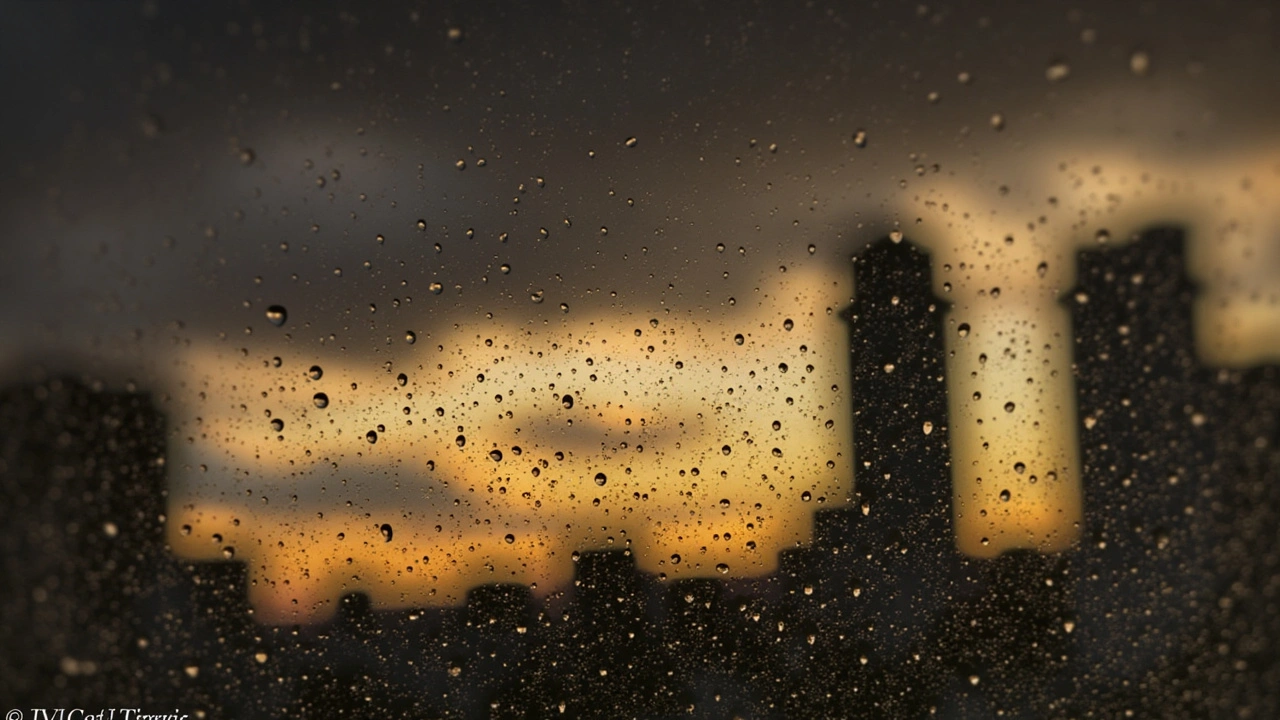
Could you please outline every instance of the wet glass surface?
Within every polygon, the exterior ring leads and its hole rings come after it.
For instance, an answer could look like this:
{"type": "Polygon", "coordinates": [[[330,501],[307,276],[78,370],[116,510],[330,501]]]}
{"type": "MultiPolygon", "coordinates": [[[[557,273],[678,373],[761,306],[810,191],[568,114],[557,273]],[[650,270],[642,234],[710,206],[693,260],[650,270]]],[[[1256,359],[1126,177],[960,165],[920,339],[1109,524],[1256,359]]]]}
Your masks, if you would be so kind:
{"type": "Polygon", "coordinates": [[[201,717],[1273,717],[1280,709],[1277,523],[1280,519],[1280,136],[1275,131],[1276,10],[1262,4],[776,6],[408,4],[336,6],[7,3],[0,39],[6,98],[0,229],[8,261],[0,271],[1,706],[6,710],[133,708],[201,717]]]}

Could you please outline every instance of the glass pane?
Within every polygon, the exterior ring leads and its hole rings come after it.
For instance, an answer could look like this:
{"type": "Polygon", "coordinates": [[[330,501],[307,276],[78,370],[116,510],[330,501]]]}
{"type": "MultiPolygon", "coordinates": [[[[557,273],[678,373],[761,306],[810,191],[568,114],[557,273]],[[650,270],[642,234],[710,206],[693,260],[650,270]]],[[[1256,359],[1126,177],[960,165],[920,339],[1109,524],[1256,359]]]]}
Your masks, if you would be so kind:
{"type": "Polygon", "coordinates": [[[395,3],[310,7],[143,3],[7,3],[0,33],[5,98],[2,302],[0,700],[10,719],[81,715],[515,717],[1276,717],[1280,710],[1277,522],[1280,512],[1280,138],[1275,129],[1276,10],[1269,4],[791,5],[395,3]]]}

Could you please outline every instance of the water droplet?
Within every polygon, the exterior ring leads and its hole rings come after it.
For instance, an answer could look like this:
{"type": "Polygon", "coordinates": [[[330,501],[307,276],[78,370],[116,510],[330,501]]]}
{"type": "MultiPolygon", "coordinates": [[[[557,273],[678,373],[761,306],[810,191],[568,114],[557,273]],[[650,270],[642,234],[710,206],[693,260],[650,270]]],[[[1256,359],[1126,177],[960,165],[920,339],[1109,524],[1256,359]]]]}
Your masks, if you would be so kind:
{"type": "Polygon", "coordinates": [[[716,564],[716,569],[719,573],[723,574],[727,574],[730,568],[727,564],[723,563],[716,564]]]}
{"type": "Polygon", "coordinates": [[[277,305],[273,305],[268,307],[265,314],[268,321],[272,324],[277,327],[284,325],[287,319],[287,310],[283,306],[277,305]]]}
{"type": "Polygon", "coordinates": [[[967,337],[970,331],[970,327],[967,323],[963,323],[958,326],[957,330],[960,337],[967,337]]]}
{"type": "Polygon", "coordinates": [[[1045,261],[1038,264],[1036,269],[1037,273],[1040,277],[1044,277],[1046,274],[1048,269],[1048,265],[1045,261]]]}
{"type": "Polygon", "coordinates": [[[234,547],[227,546],[223,548],[222,552],[224,559],[229,560],[234,559],[235,555],[235,551],[234,547]]]}
{"type": "Polygon", "coordinates": [[[274,431],[279,432],[283,430],[284,424],[283,420],[276,418],[278,419],[272,419],[270,423],[271,427],[274,431]]]}
{"type": "Polygon", "coordinates": [[[503,458],[503,454],[499,449],[494,449],[489,452],[489,458],[495,462],[500,462],[503,458]]]}
{"type": "Polygon", "coordinates": [[[316,393],[313,397],[313,402],[316,407],[322,409],[327,407],[329,403],[329,397],[324,393],[316,393]]]}
{"type": "Polygon", "coordinates": [[[1130,61],[1129,65],[1132,73],[1138,76],[1145,76],[1149,72],[1150,66],[1150,57],[1145,51],[1135,51],[1130,57],[1130,61]]]}
{"type": "Polygon", "coordinates": [[[794,327],[794,323],[792,319],[789,318],[784,320],[783,326],[785,331],[791,331],[794,327]]]}
{"type": "Polygon", "coordinates": [[[679,564],[681,561],[681,556],[678,554],[671,554],[670,560],[672,564],[679,564]]]}
{"type": "Polygon", "coordinates": [[[308,376],[311,380],[316,381],[320,380],[323,375],[323,369],[317,365],[312,365],[308,371],[308,376]]]}
{"type": "Polygon", "coordinates": [[[464,159],[458,159],[454,164],[457,170],[461,171],[466,169],[467,165],[464,159]]]}
{"type": "Polygon", "coordinates": [[[507,544],[513,544],[515,541],[515,536],[509,533],[505,535],[504,540],[507,544]]]}
{"type": "Polygon", "coordinates": [[[933,432],[934,426],[931,421],[925,421],[923,424],[923,432],[925,435],[929,435],[933,432]]]}
{"type": "Polygon", "coordinates": [[[431,282],[428,286],[429,292],[434,295],[439,295],[443,292],[443,287],[441,283],[437,282],[431,282]]]}
{"type": "Polygon", "coordinates": [[[1105,244],[1109,242],[1112,237],[1107,229],[1099,229],[1095,234],[1095,241],[1099,244],[1105,244]]]}
{"type": "Polygon", "coordinates": [[[397,375],[396,381],[398,385],[402,387],[406,385],[408,379],[406,374],[401,373],[397,375]]]}
{"type": "Polygon", "coordinates": [[[852,139],[856,147],[861,148],[865,148],[867,143],[867,132],[863,129],[857,129],[854,133],[852,139]]]}
{"type": "Polygon", "coordinates": [[[377,431],[371,430],[366,433],[366,439],[369,444],[373,444],[377,442],[378,436],[377,431]]]}
{"type": "Polygon", "coordinates": [[[727,456],[731,454],[732,448],[726,444],[721,449],[723,455],[727,456]]]}
{"type": "Polygon", "coordinates": [[[811,492],[806,490],[802,492],[801,496],[802,502],[809,502],[812,498],[811,492]]]}
{"type": "Polygon", "coordinates": [[[730,500],[724,498],[719,501],[720,507],[725,508],[730,507],[730,500]]]}
{"type": "Polygon", "coordinates": [[[254,150],[250,148],[242,148],[239,152],[239,159],[242,165],[247,166],[251,165],[256,158],[256,154],[254,150]]]}
{"type": "Polygon", "coordinates": [[[413,345],[416,341],[416,334],[412,331],[406,331],[404,338],[406,343],[413,345]]]}
{"type": "Polygon", "coordinates": [[[1010,401],[1004,404],[1004,409],[1007,413],[1011,413],[1015,410],[1016,406],[1014,402],[1010,401]]]}
{"type": "Polygon", "coordinates": [[[603,472],[599,472],[594,476],[594,481],[597,486],[604,486],[607,481],[607,476],[603,472]]]}
{"type": "Polygon", "coordinates": [[[734,337],[734,341],[736,345],[743,345],[745,341],[744,335],[740,334],[736,334],[734,337]]]}
{"type": "Polygon", "coordinates": [[[1069,77],[1071,69],[1068,63],[1063,60],[1056,60],[1047,67],[1045,72],[1046,78],[1051,82],[1059,82],[1063,81],[1069,77]]]}
{"type": "Polygon", "coordinates": [[[999,497],[1002,502],[1009,502],[1011,498],[1011,492],[1006,489],[1000,492],[999,497]]]}
{"type": "Polygon", "coordinates": [[[991,114],[989,121],[991,128],[997,131],[1003,130],[1005,126],[1005,117],[999,112],[991,114]]]}
{"type": "Polygon", "coordinates": [[[465,435],[460,434],[455,438],[455,442],[458,447],[464,447],[466,443],[465,435]]]}
{"type": "Polygon", "coordinates": [[[572,396],[566,393],[561,399],[562,406],[566,409],[572,409],[574,405],[574,401],[572,396]]]}
{"type": "Polygon", "coordinates": [[[393,536],[393,527],[389,524],[385,523],[380,526],[380,532],[384,539],[384,542],[391,543],[393,536]]]}
{"type": "Polygon", "coordinates": [[[771,426],[774,431],[777,431],[781,429],[781,425],[780,421],[774,420],[771,426]]]}
{"type": "Polygon", "coordinates": [[[637,137],[629,137],[625,140],[624,145],[629,148],[635,147],[638,143],[637,137]]]}
{"type": "Polygon", "coordinates": [[[540,289],[530,292],[530,300],[536,304],[542,303],[544,299],[544,291],[540,289]]]}

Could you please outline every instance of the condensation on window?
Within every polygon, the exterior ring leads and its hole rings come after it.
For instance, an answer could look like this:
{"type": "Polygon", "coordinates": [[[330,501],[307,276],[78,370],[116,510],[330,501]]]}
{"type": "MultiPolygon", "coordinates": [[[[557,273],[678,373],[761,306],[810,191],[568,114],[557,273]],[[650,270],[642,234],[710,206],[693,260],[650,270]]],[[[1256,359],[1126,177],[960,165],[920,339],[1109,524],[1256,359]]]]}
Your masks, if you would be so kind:
{"type": "Polygon", "coordinates": [[[72,705],[207,717],[226,715],[891,717],[1274,716],[1278,711],[1276,520],[1280,517],[1280,135],[1274,130],[1275,9],[1264,3],[1211,7],[1139,5],[639,6],[353,5],[335,8],[142,4],[14,5],[1,31],[7,96],[0,222],[9,261],[0,273],[5,587],[0,698],[23,714],[72,705]]]}

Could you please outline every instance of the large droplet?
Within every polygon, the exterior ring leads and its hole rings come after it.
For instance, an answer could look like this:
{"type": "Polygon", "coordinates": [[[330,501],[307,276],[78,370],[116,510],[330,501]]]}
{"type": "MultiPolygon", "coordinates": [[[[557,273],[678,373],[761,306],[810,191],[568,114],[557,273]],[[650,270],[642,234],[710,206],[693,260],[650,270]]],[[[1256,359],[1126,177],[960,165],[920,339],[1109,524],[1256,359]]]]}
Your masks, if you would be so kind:
{"type": "Polygon", "coordinates": [[[604,486],[607,481],[607,476],[602,472],[598,472],[595,476],[594,480],[596,485],[600,486],[604,486]]]}
{"type": "Polygon", "coordinates": [[[384,542],[391,542],[393,537],[393,527],[389,524],[385,523],[380,526],[380,531],[384,539],[384,542]]]}
{"type": "Polygon", "coordinates": [[[321,367],[317,365],[312,365],[308,371],[308,376],[311,380],[316,381],[320,380],[323,375],[323,371],[321,367]]]}
{"type": "Polygon", "coordinates": [[[322,409],[327,407],[329,403],[329,399],[326,393],[316,393],[313,397],[313,402],[316,407],[322,409]]]}
{"type": "Polygon", "coordinates": [[[287,310],[283,306],[277,305],[273,305],[268,307],[265,314],[268,321],[275,326],[280,327],[287,321],[287,310]]]}

